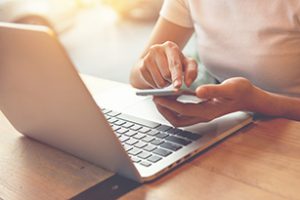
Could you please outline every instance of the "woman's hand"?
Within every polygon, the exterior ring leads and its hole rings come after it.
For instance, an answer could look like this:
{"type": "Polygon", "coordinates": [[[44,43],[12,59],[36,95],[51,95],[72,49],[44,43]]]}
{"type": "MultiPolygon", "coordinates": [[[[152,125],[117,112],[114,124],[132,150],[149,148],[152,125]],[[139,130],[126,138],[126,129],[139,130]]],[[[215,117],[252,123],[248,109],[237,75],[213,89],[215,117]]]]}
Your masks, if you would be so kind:
{"type": "Polygon", "coordinates": [[[197,77],[197,64],[195,60],[185,57],[182,53],[178,45],[173,42],[168,41],[162,44],[157,44],[150,47],[147,53],[140,61],[137,67],[138,72],[141,78],[148,87],[155,88],[162,88],[167,86],[173,84],[175,88],[180,88],[184,81],[188,88],[197,77]]]}
{"type": "Polygon", "coordinates": [[[232,78],[225,81],[219,85],[205,85],[198,87],[196,91],[196,95],[200,98],[208,99],[207,101],[197,104],[185,103],[181,103],[176,101],[176,97],[154,97],[154,101],[157,108],[164,117],[173,125],[177,127],[187,126],[195,124],[201,122],[207,122],[223,115],[233,112],[243,110],[252,111],[256,111],[256,106],[260,98],[257,97],[261,95],[261,90],[253,86],[247,79],[243,78],[232,78]]]}

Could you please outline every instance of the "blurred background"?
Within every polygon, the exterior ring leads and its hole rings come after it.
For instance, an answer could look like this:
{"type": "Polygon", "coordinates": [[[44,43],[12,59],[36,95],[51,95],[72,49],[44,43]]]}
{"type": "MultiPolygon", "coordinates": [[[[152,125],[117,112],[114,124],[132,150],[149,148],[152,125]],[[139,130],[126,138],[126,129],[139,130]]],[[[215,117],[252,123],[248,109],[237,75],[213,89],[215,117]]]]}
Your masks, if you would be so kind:
{"type": "MultiPolygon", "coordinates": [[[[159,15],[163,0],[0,0],[0,21],[36,24],[43,24],[49,26],[54,29],[79,72],[92,75],[103,78],[121,82],[128,83],[130,70],[139,57],[141,53],[146,45],[152,29],[159,15]]],[[[194,38],[192,39],[184,50],[186,54],[196,57],[194,38]]]]}

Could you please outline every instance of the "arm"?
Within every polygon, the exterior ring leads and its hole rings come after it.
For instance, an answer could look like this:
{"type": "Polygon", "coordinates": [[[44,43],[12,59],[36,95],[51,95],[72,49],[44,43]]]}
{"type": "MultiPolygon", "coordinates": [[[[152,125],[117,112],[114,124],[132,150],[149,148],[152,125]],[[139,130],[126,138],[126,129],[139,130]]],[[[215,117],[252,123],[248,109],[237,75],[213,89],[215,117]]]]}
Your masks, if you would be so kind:
{"type": "Polygon", "coordinates": [[[291,97],[277,94],[264,91],[260,89],[257,89],[256,95],[259,103],[253,108],[253,111],[267,115],[272,116],[280,117],[284,117],[290,119],[300,121],[300,98],[295,97],[291,97]]]}
{"type": "MultiPolygon", "coordinates": [[[[168,76],[172,76],[167,72],[171,71],[172,66],[172,59],[176,65],[176,59],[180,57],[179,65],[181,65],[180,69],[182,69],[182,65],[186,64],[187,65],[192,62],[194,66],[196,62],[188,60],[184,64],[185,59],[181,52],[181,51],[193,33],[195,31],[191,28],[187,28],[177,25],[166,20],[160,17],[155,26],[147,46],[141,56],[136,65],[132,68],[131,72],[130,81],[133,87],[139,88],[163,87],[168,84],[169,79],[176,78],[168,76]]],[[[193,74],[192,77],[193,80],[193,74]]]]}

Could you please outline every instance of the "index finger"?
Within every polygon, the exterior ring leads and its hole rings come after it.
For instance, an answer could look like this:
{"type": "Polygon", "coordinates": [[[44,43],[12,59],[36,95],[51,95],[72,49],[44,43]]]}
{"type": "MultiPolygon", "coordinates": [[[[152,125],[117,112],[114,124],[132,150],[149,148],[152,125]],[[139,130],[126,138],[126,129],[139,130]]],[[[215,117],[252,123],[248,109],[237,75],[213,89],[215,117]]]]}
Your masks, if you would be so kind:
{"type": "Polygon", "coordinates": [[[181,52],[177,46],[171,46],[166,49],[166,54],[168,62],[170,73],[171,71],[171,76],[172,82],[175,88],[180,88],[182,84],[183,70],[183,66],[181,56],[181,52]]]}

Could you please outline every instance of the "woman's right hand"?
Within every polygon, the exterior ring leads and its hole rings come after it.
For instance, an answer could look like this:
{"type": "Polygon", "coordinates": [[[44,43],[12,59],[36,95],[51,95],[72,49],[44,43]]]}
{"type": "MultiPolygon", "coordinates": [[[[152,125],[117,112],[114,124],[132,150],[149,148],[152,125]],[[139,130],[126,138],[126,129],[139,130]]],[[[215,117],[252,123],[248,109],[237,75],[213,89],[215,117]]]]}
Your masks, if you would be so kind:
{"type": "Polygon", "coordinates": [[[167,86],[171,84],[176,88],[180,88],[184,82],[189,87],[197,77],[197,62],[193,59],[185,57],[176,43],[168,41],[162,44],[157,44],[150,47],[148,51],[145,55],[140,61],[137,66],[137,70],[143,81],[146,85],[152,88],[162,88],[167,86]]]}

